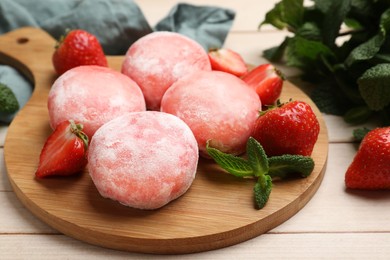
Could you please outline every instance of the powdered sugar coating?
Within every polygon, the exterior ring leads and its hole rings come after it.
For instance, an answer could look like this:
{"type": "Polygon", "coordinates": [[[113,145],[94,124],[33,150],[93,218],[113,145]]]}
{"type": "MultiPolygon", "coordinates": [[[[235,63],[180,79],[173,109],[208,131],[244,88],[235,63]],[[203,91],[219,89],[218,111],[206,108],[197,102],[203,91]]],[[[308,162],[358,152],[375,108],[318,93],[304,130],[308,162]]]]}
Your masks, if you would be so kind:
{"type": "Polygon", "coordinates": [[[178,118],[172,115],[155,111],[147,111],[143,112],[134,112],[117,118],[105,124],[96,132],[91,141],[88,157],[88,169],[94,183],[100,194],[104,197],[112,199],[131,207],[143,209],[155,209],[161,207],[185,193],[191,185],[195,177],[198,160],[198,147],[194,135],[186,124],[178,118]]]}
{"type": "Polygon", "coordinates": [[[230,74],[216,71],[205,71],[195,73],[179,80],[171,86],[165,94],[162,100],[161,107],[161,111],[173,114],[177,116],[187,123],[193,132],[197,140],[201,155],[207,157],[206,144],[207,140],[211,140],[211,146],[228,153],[237,154],[244,152],[246,143],[252,132],[256,120],[261,109],[261,103],[259,98],[255,91],[247,86],[242,80],[230,74]]]}
{"type": "Polygon", "coordinates": [[[135,82],[121,73],[109,68],[98,66],[81,66],[70,70],[59,77],[54,83],[50,91],[48,99],[48,106],[50,121],[53,130],[61,121],[72,119],[77,122],[82,123],[84,127],[84,131],[90,138],[101,125],[127,112],[140,111],[146,111],[145,101],[141,90],[135,82]]]}
{"type": "Polygon", "coordinates": [[[143,37],[130,46],[126,54],[122,67],[122,73],[128,76],[138,83],[144,94],[147,107],[152,110],[159,110],[161,99],[166,90],[178,79],[195,71],[204,70],[211,70],[210,62],[206,52],[201,45],[186,36],[172,32],[154,32],[143,37]]]}

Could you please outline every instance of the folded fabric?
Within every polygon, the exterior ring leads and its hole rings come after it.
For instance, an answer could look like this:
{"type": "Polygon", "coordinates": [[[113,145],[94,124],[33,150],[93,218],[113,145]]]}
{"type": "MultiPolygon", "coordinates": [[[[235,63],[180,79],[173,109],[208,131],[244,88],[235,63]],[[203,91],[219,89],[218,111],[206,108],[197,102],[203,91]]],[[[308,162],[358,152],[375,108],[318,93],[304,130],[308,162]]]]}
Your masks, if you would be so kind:
{"type": "MultiPolygon", "coordinates": [[[[39,27],[46,31],[54,38],[58,39],[68,29],[83,29],[93,34],[99,39],[106,55],[121,55],[125,54],[130,45],[143,36],[157,30],[171,31],[183,34],[199,42],[205,49],[222,47],[235,17],[235,12],[229,9],[210,6],[198,6],[181,3],[173,7],[169,14],[158,23],[154,29],[150,26],[139,7],[133,0],[122,1],[116,0],[0,0],[0,34],[25,26],[39,27]]],[[[6,66],[0,66],[0,74],[10,73],[6,66]]],[[[0,115],[0,121],[9,121],[13,118],[0,115]]],[[[13,80],[15,85],[23,85],[24,78],[20,76],[20,82],[13,80]]]]}
{"type": "Polygon", "coordinates": [[[0,3],[0,34],[23,26],[29,26],[40,27],[46,31],[56,39],[63,35],[66,30],[78,28],[86,30],[97,36],[106,54],[113,55],[124,54],[130,45],[139,38],[153,31],[152,30],[138,6],[132,1],[100,0],[53,0],[49,1],[45,0],[2,0],[0,3]]]}
{"type": "Polygon", "coordinates": [[[207,50],[214,48],[218,48],[222,47],[226,37],[232,25],[235,15],[234,11],[217,7],[207,6],[195,6],[182,3],[173,7],[169,14],[155,26],[155,30],[160,31],[173,31],[187,36],[195,40],[203,46],[207,50]]]}
{"type": "MultiPolygon", "coordinates": [[[[106,55],[117,55],[124,54],[132,43],[141,37],[153,31],[137,4],[131,0],[121,1],[113,0],[0,0],[0,34],[25,26],[40,27],[57,39],[68,29],[81,28],[97,36],[102,45],[106,55]]],[[[230,29],[236,13],[229,9],[210,6],[198,6],[180,3],[174,6],[170,13],[155,26],[155,30],[161,30],[177,32],[186,35],[200,43],[205,49],[221,47],[230,29]]]]}

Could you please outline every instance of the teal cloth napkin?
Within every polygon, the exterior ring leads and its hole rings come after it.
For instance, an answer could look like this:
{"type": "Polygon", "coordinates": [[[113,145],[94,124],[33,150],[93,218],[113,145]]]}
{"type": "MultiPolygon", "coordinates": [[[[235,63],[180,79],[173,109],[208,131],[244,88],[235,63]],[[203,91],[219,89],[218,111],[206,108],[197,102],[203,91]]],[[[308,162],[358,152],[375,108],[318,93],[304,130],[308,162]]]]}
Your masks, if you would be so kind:
{"type": "MultiPolygon", "coordinates": [[[[205,49],[222,47],[234,20],[235,12],[229,9],[211,6],[198,6],[181,3],[175,5],[167,15],[153,27],[148,22],[137,4],[131,0],[8,0],[0,0],[0,34],[25,26],[40,27],[57,39],[68,29],[80,28],[88,31],[96,36],[102,45],[104,52],[108,55],[124,55],[131,44],[143,36],[154,31],[171,31],[183,34],[195,40],[202,45],[205,49]]],[[[18,100],[21,108],[25,103],[25,98],[18,98],[26,94],[31,95],[31,86],[29,92],[24,88],[25,80],[22,76],[17,77],[17,72],[7,66],[0,66],[0,82],[10,85],[18,100]],[[8,74],[12,74],[11,78],[8,74]]],[[[10,123],[14,115],[4,116],[0,114],[0,122],[10,123]]]]}

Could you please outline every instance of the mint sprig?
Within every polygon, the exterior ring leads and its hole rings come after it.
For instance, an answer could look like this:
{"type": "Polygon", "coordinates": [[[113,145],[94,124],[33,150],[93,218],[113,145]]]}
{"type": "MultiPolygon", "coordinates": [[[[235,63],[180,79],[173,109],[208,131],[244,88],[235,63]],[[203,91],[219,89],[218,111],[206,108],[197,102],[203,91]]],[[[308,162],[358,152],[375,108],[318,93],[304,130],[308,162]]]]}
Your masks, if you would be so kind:
{"type": "Polygon", "coordinates": [[[273,178],[286,178],[296,176],[306,177],[310,175],[314,168],[314,162],[311,157],[299,155],[287,155],[268,157],[260,143],[254,138],[250,137],[247,142],[246,151],[247,159],[222,152],[215,148],[210,147],[208,141],[206,147],[208,153],[218,165],[229,173],[237,177],[244,178],[257,178],[257,181],[254,187],[254,200],[257,208],[260,209],[265,206],[269,198],[272,188],[272,182],[273,178]]]}
{"type": "Polygon", "coordinates": [[[269,24],[280,30],[285,29],[291,32],[279,45],[263,52],[264,56],[272,62],[282,61],[287,65],[299,68],[302,73],[302,79],[313,83],[315,87],[311,93],[311,97],[322,112],[345,116],[346,122],[353,124],[364,122],[373,117],[380,117],[382,126],[390,125],[390,87],[387,83],[390,79],[390,1],[344,0],[312,0],[313,5],[304,5],[304,0],[280,0],[275,7],[267,12],[260,25],[269,24]]]}

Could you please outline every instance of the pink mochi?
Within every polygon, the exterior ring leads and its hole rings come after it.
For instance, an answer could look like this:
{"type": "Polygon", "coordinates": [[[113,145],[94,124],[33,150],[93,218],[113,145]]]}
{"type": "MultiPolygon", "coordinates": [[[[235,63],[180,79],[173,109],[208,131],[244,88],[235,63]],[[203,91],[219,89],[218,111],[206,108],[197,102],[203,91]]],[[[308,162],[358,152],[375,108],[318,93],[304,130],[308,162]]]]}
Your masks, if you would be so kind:
{"type": "Polygon", "coordinates": [[[136,111],[145,111],[146,107],[144,98],[142,92],[137,84],[132,80],[121,73],[109,68],[98,66],[81,66],[70,70],[59,77],[54,83],[49,93],[48,101],[48,105],[50,124],[53,129],[62,121],[71,119],[84,125],[83,131],[91,138],[97,129],[105,123],[125,113],[136,111]]]}
{"type": "Polygon", "coordinates": [[[88,156],[88,167],[89,173],[97,189],[102,196],[119,202],[124,205],[141,209],[157,209],[184,194],[190,187],[195,177],[199,155],[196,139],[188,126],[179,118],[169,114],[155,111],[145,111],[129,113],[113,120],[105,124],[96,132],[91,141],[88,156]]]}
{"type": "Polygon", "coordinates": [[[244,152],[247,140],[251,136],[255,122],[261,109],[261,102],[255,91],[247,86],[247,84],[237,77],[227,73],[216,71],[202,71],[190,75],[179,80],[170,87],[165,94],[162,100],[161,107],[161,111],[173,114],[182,119],[191,129],[197,140],[201,155],[207,158],[209,157],[206,150],[206,142],[210,139],[210,146],[218,149],[224,152],[234,154],[240,154],[244,152]]]}
{"type": "Polygon", "coordinates": [[[145,97],[147,108],[151,110],[159,110],[162,97],[165,92],[176,80],[193,72],[203,70],[211,71],[211,65],[207,53],[200,44],[185,36],[177,33],[176,32],[154,32],[143,37],[130,46],[126,54],[122,67],[122,72],[134,80],[140,87],[145,97]]]}

